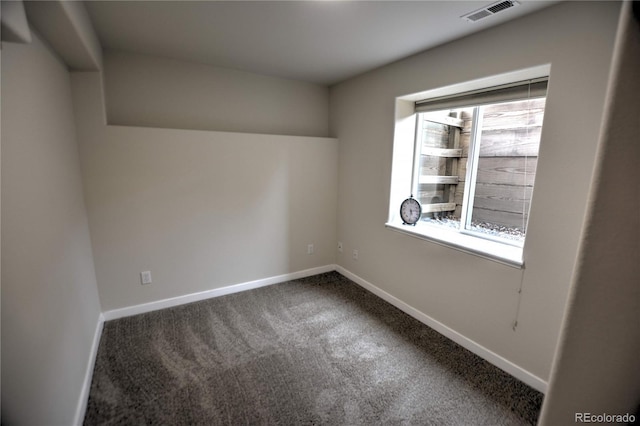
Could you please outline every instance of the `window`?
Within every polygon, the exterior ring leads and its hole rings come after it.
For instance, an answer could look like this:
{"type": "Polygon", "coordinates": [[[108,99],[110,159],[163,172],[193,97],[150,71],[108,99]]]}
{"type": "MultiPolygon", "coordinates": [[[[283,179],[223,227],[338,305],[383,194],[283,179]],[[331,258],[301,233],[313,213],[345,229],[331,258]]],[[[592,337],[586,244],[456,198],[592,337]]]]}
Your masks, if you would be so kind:
{"type": "Polygon", "coordinates": [[[406,108],[408,99],[413,112],[409,116],[415,130],[412,136],[398,132],[399,120],[396,129],[389,227],[517,266],[522,265],[522,256],[534,184],[546,97],[547,77],[537,77],[440,96],[402,99],[406,108]],[[410,195],[421,203],[422,217],[415,226],[403,225],[396,211],[400,201],[410,195]]]}

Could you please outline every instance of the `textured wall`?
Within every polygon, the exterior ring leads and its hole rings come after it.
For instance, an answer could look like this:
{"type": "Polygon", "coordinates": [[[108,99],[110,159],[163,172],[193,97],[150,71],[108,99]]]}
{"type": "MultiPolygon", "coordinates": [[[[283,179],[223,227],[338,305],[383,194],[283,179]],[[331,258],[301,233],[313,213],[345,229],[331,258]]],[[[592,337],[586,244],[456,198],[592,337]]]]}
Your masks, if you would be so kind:
{"type": "Polygon", "coordinates": [[[34,34],[33,42],[27,45],[3,43],[2,50],[2,385],[2,424],[73,424],[80,397],[100,312],[86,210],[84,205],[80,167],[71,97],[69,75],[66,68],[34,34]]]}

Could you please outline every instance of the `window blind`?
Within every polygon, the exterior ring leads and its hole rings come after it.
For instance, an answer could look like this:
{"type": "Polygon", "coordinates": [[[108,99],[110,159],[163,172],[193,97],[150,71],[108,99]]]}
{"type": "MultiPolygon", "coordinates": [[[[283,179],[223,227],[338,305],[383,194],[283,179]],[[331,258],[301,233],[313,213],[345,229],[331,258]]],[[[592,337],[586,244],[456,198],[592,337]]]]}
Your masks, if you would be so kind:
{"type": "Polygon", "coordinates": [[[517,82],[450,95],[426,99],[415,102],[415,112],[428,112],[446,109],[453,109],[468,106],[484,105],[488,104],[519,100],[530,98],[537,98],[546,96],[548,77],[517,82]]]}

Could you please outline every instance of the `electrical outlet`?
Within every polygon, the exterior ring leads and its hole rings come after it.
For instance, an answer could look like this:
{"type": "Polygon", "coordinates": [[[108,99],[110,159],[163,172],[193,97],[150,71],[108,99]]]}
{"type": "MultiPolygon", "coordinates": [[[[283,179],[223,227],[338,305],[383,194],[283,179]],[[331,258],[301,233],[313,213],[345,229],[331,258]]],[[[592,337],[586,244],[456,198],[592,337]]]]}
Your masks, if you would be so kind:
{"type": "Polygon", "coordinates": [[[358,260],[359,256],[359,253],[357,249],[354,249],[353,252],[353,258],[354,260],[358,260]]]}
{"type": "Polygon", "coordinates": [[[343,252],[343,243],[339,241],[337,244],[337,248],[339,252],[343,252]]]}
{"type": "Polygon", "coordinates": [[[310,255],[314,254],[314,245],[312,244],[308,244],[307,249],[307,254],[310,255]]]}
{"type": "Polygon", "coordinates": [[[151,284],[152,282],[151,272],[149,271],[144,271],[140,273],[141,283],[142,285],[151,284]]]}

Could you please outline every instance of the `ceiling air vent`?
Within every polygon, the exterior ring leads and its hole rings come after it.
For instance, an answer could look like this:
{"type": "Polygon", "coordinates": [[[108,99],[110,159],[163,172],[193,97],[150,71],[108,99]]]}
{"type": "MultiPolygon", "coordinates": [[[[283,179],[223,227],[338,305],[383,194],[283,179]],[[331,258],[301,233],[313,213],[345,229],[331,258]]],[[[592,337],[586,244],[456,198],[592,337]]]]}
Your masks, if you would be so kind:
{"type": "Polygon", "coordinates": [[[480,20],[496,14],[508,9],[519,5],[518,1],[512,0],[507,0],[494,3],[472,12],[460,17],[470,22],[476,22],[480,20]]]}

